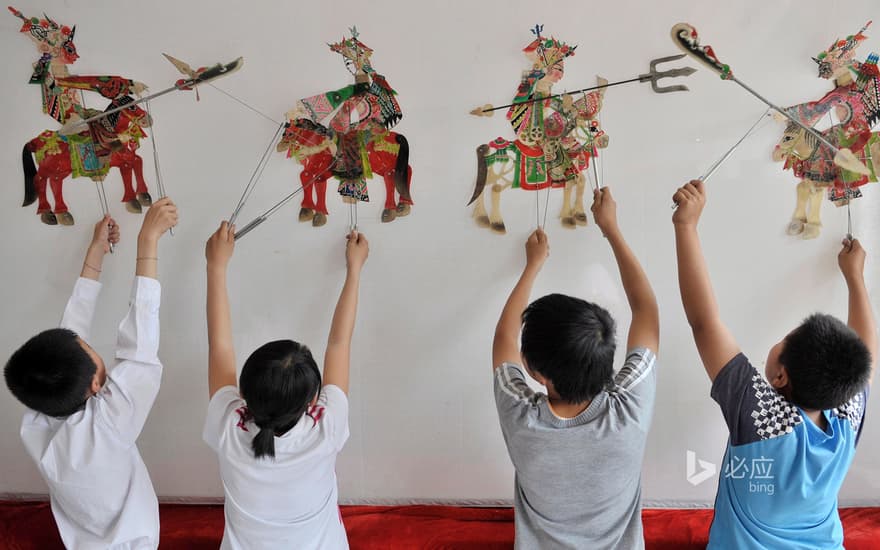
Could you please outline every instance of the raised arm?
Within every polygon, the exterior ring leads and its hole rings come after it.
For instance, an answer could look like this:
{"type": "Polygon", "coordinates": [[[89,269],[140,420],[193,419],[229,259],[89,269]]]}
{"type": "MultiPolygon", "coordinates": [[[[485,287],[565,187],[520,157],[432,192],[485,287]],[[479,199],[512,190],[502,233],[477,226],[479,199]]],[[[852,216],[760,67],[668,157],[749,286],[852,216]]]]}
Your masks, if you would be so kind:
{"type": "Polygon", "coordinates": [[[851,241],[844,240],[842,249],[838,255],[838,264],[847,284],[849,296],[848,303],[848,326],[856,332],[871,353],[872,361],[869,383],[872,382],[878,359],[878,345],[877,328],[864,279],[864,267],[866,254],[859,241],[856,239],[851,241]]]}
{"type": "Polygon", "coordinates": [[[672,218],[675,231],[679,284],[682,301],[687,319],[691,327],[697,348],[707,373],[713,381],[721,370],[740,350],[738,344],[729,330],[722,321],[701,247],[697,227],[699,218],[706,201],[704,183],[698,180],[693,180],[684,186],[678,189],[673,198],[678,206],[672,218]]]}
{"type": "Polygon", "coordinates": [[[209,397],[213,397],[218,390],[225,386],[237,386],[234,348],[230,310],[227,288],[227,267],[234,250],[235,236],[235,226],[223,221],[218,229],[209,239],[206,244],[207,276],[207,315],[209,356],[208,375],[209,397]]]}
{"type": "Polygon", "coordinates": [[[523,312],[528,305],[532,288],[535,280],[549,254],[549,244],[546,234],[539,228],[531,234],[526,243],[526,265],[520,278],[511,293],[503,309],[496,327],[493,343],[493,354],[492,365],[493,369],[500,367],[503,362],[520,363],[519,338],[523,312]]]}
{"type": "Polygon", "coordinates": [[[333,317],[327,344],[323,376],[324,385],[335,385],[347,394],[349,387],[350,359],[351,340],[356,319],[360,274],[369,252],[369,244],[365,236],[353,230],[347,237],[346,250],[347,271],[345,281],[333,317]]]}
{"type": "Polygon", "coordinates": [[[659,345],[659,311],[656,299],[649,281],[636,257],[625,240],[618,226],[616,212],[616,203],[609,188],[605,187],[594,191],[594,201],[591,209],[594,215],[597,225],[607,239],[617,262],[623,286],[632,314],[632,319],[627,341],[627,349],[638,347],[645,347],[657,354],[659,345]]]}

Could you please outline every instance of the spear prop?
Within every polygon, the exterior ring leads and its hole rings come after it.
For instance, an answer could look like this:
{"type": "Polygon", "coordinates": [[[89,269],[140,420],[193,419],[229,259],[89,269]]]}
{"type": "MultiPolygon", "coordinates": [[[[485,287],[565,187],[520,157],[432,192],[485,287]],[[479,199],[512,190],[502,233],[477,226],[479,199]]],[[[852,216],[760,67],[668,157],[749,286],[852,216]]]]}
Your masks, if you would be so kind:
{"type": "Polygon", "coordinates": [[[146,102],[174,91],[191,89],[196,86],[209,82],[230,74],[240,69],[243,64],[243,57],[226,64],[218,64],[205,70],[191,78],[178,81],[172,86],[163,90],[120,106],[105,111],[88,118],[68,122],[59,129],[59,133],[63,135],[75,134],[81,131],[90,123],[138,104],[146,102]]]}
{"type": "Polygon", "coordinates": [[[683,91],[689,91],[688,87],[684,85],[659,86],[658,81],[664,78],[686,77],[697,71],[691,67],[684,67],[658,71],[656,65],[684,58],[686,54],[681,54],[655,59],[649,62],[649,72],[632,78],[553,95],[513,103],[499,106],[485,105],[472,110],[470,114],[478,116],[491,116],[493,112],[516,105],[523,105],[558,97],[572,96],[590,91],[636,82],[650,82],[653,91],[657,93],[665,93],[683,91]]]}
{"type": "Polygon", "coordinates": [[[672,27],[671,34],[673,41],[687,54],[696,59],[718,73],[723,80],[729,80],[738,84],[752,95],[813,136],[821,143],[835,152],[834,163],[843,169],[865,175],[871,174],[866,166],[847,148],[838,148],[813,128],[806,125],[792,116],[783,109],[772,103],[734,76],[729,65],[721,63],[710,45],[701,46],[696,29],[688,23],[678,23],[672,27]]]}

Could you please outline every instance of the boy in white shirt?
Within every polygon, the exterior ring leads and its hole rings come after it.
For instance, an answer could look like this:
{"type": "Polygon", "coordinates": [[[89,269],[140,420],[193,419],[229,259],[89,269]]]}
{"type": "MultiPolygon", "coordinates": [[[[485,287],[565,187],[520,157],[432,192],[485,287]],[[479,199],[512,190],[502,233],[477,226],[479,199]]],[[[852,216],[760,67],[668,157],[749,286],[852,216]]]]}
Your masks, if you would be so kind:
{"type": "Polygon", "coordinates": [[[10,391],[29,408],[22,421],[21,438],[49,488],[52,509],[64,546],[79,549],[156,549],[159,541],[159,520],[157,499],[147,471],[135,444],[158,391],[162,368],[158,358],[160,285],[156,279],[158,240],[165,231],[177,223],[177,207],[167,198],[157,201],[146,214],[138,239],[136,272],[129,310],[119,327],[115,367],[108,372],[102,359],[87,343],[99,290],[103,257],[119,239],[118,225],[108,215],[98,222],[81,271],[58,328],[35,335],[11,356],[3,372],[10,391]]]}
{"type": "Polygon", "coordinates": [[[252,353],[243,365],[238,388],[226,278],[227,265],[234,248],[234,227],[223,222],[207,243],[207,312],[209,351],[209,403],[203,438],[217,452],[225,496],[225,527],[221,548],[253,550],[283,548],[337,550],[348,549],[347,536],[339,514],[335,462],[349,434],[347,393],[349,382],[350,347],[356,314],[360,273],[369,251],[365,236],[351,231],[346,247],[347,275],[331,324],[325,356],[323,379],[308,347],[291,340],[278,340],[265,344],[252,353]]]}

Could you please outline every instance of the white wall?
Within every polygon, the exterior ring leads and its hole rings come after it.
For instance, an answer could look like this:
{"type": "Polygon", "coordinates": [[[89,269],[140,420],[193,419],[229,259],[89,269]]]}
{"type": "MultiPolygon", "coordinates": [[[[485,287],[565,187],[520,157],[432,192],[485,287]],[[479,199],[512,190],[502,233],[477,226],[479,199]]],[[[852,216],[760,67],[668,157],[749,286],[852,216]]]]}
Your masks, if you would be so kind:
{"type": "MultiPolygon", "coordinates": [[[[365,270],[353,354],[351,437],[337,464],[342,498],[347,501],[413,500],[494,501],[512,497],[512,471],[495,417],[490,378],[490,342],[496,317],[523,263],[522,243],[534,224],[534,194],[506,192],[502,203],[510,234],[502,238],[474,225],[465,206],[475,179],[475,146],[511,131],[502,115],[487,120],[466,114],[478,104],[508,102],[527,63],[521,52],[536,21],[545,24],[544,33],[580,45],[558,90],[589,86],[597,73],[615,81],[645,72],[650,59],[677,53],[668,31],[679,20],[691,21],[741,79],[784,105],[818,98],[831,87],[819,78],[809,57],[877,15],[872,0],[850,1],[846,12],[816,1],[684,2],[523,2],[244,2],[75,3],[49,1],[17,3],[28,16],[45,11],[60,23],[76,24],[79,74],[121,74],[162,90],[180,76],[159,54],[164,51],[200,66],[244,55],[245,68],[217,85],[278,118],[299,98],[350,83],[341,59],[326,47],[356,23],[363,41],[374,49],[374,65],[398,91],[405,117],[396,129],[410,139],[415,206],[411,216],[386,225],[378,223],[383,190],[377,179],[370,187],[375,201],[360,209],[360,228],[371,240],[371,256],[365,270]]],[[[617,196],[621,226],[652,280],[663,315],[658,403],[644,466],[644,500],[657,504],[711,504],[717,477],[695,488],[684,479],[686,450],[719,464],[727,434],[695,350],[678,297],[669,204],[676,185],[702,172],[746,130],[765,107],[741,89],[702,69],[688,80],[690,93],[659,95],[638,84],[609,89],[601,119],[612,141],[603,159],[605,179],[617,196]]],[[[273,125],[207,86],[197,104],[192,94],[174,93],[152,104],[166,185],[183,212],[179,230],[161,244],[163,387],[139,442],[158,494],[166,498],[222,496],[215,459],[200,437],[207,402],[203,243],[221,218],[228,216],[274,130],[273,125]]],[[[768,158],[782,126],[772,121],[715,175],[700,231],[723,315],[756,365],[761,365],[770,346],[809,313],[820,310],[846,317],[845,288],[834,258],[846,226],[845,210],[823,205],[824,232],[818,240],[804,241],[783,234],[795,200],[795,179],[768,158]]],[[[26,84],[37,52],[11,15],[0,17],[4,78],[1,83],[4,154],[0,157],[2,220],[1,350],[7,355],[36,331],[57,323],[99,211],[92,182],[79,180],[64,187],[78,225],[71,228],[42,226],[31,207],[22,208],[21,144],[55,122],[39,112],[39,90],[26,84]]],[[[330,194],[330,223],[320,230],[297,222],[293,203],[239,243],[229,279],[239,362],[264,341],[288,336],[309,344],[320,358],[344,272],[343,239],[349,217],[337,194],[330,194]]],[[[575,294],[607,306],[617,319],[622,342],[630,321],[610,250],[593,225],[567,232],[554,220],[562,195],[554,191],[548,228],[553,252],[535,288],[535,297],[553,291],[575,294]]],[[[105,284],[91,343],[110,359],[116,327],[126,308],[140,217],[124,212],[117,172],[105,183],[112,210],[122,227],[123,243],[103,267],[105,284]]],[[[7,391],[0,391],[1,493],[44,493],[45,487],[17,438],[22,408],[7,391]]],[[[841,495],[842,504],[877,502],[880,435],[871,414],[880,404],[875,395],[858,454],[841,495]]],[[[853,207],[854,229],[870,253],[867,280],[876,305],[880,299],[880,190],[875,183],[853,207]]],[[[299,166],[276,153],[240,219],[247,221],[298,186],[299,166]]],[[[880,48],[880,27],[862,51],[880,48]]],[[[153,161],[148,143],[142,150],[148,165],[153,161]]]]}

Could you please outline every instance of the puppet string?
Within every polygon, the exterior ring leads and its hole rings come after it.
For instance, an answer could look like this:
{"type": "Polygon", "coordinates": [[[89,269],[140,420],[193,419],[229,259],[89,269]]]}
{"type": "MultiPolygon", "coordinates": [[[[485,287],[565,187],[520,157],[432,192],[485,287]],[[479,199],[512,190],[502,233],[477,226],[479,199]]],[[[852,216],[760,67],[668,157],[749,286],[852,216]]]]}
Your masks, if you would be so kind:
{"type": "MultiPolygon", "coordinates": [[[[94,180],[98,197],[102,212],[105,216],[109,214],[109,204],[106,197],[106,193],[103,185],[104,179],[104,174],[96,176],[94,180]]],[[[80,99],[83,110],[87,109],[84,94],[82,90],[80,90],[80,99]]]]}
{"type": "Polygon", "coordinates": [[[284,123],[280,123],[276,131],[254,170],[229,220],[230,225],[234,222],[241,210],[255,188],[270,158],[271,151],[285,127],[284,123]]]}
{"type": "Polygon", "coordinates": [[[252,106],[243,100],[220,88],[212,83],[209,82],[208,85],[255,113],[277,125],[282,123],[267,115],[261,111],[252,106]]]}
{"type": "Polygon", "coordinates": [[[550,194],[552,189],[552,185],[548,187],[546,196],[545,201],[545,205],[543,221],[542,225],[540,226],[542,229],[546,227],[547,211],[548,213],[549,206],[549,202],[550,194]]]}

